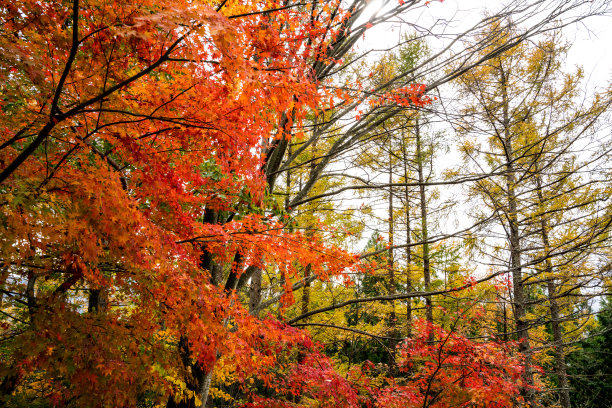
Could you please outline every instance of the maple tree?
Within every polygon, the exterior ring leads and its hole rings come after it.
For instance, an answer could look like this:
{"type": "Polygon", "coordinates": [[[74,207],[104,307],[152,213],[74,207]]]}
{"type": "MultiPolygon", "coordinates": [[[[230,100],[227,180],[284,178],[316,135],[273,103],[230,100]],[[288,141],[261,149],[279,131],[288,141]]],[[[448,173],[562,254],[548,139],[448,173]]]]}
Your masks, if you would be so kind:
{"type": "Polygon", "coordinates": [[[313,85],[304,62],[334,35],[325,25],[342,23],[345,15],[320,9],[321,20],[293,27],[315,9],[282,7],[280,2],[218,4],[216,9],[205,2],[175,5],[152,2],[59,2],[42,4],[15,2],[3,10],[2,41],[2,184],[3,266],[4,346],[1,388],[4,402],[47,400],[56,405],[103,406],[134,405],[145,400],[160,401],[172,394],[169,405],[193,405],[206,399],[206,381],[218,356],[231,353],[265,323],[243,312],[233,293],[244,270],[272,265],[289,280],[307,262],[313,274],[326,279],[354,263],[354,256],[324,245],[321,238],[285,232],[283,221],[262,210],[265,181],[261,172],[268,138],[285,130],[276,126],[279,112],[291,111],[291,121],[301,121],[304,106],[314,106],[322,95],[313,85]],[[216,274],[226,267],[231,278],[221,284],[216,274]]]}
{"type": "Polygon", "coordinates": [[[382,406],[451,407],[479,405],[489,407],[513,407],[522,399],[517,397],[521,382],[520,378],[524,367],[517,356],[513,356],[507,345],[501,345],[494,342],[476,343],[452,329],[447,331],[424,320],[415,321],[417,335],[400,346],[400,366],[402,370],[415,372],[408,385],[393,384],[382,392],[379,398],[386,401],[382,406]],[[440,339],[432,344],[430,338],[440,339]]]}

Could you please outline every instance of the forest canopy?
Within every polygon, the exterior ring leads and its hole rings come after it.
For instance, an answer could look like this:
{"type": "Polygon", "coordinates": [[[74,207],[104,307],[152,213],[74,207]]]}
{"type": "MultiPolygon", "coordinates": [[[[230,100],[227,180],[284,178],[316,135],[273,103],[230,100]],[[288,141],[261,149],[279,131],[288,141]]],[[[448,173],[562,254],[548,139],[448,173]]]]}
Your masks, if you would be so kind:
{"type": "Polygon", "coordinates": [[[589,86],[584,69],[566,63],[572,48],[566,32],[609,19],[612,6],[603,0],[520,0],[472,12],[469,25],[454,20],[421,18],[430,10],[454,4],[413,0],[243,0],[141,1],[79,0],[13,0],[0,7],[0,405],[8,407],[498,407],[609,407],[612,403],[610,288],[612,280],[610,85],[589,86]]]}

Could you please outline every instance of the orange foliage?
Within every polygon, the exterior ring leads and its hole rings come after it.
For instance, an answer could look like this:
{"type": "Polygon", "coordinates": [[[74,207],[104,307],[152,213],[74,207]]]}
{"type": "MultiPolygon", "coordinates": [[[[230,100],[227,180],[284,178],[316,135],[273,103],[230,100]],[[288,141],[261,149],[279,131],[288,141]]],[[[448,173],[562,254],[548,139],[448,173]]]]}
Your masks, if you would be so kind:
{"type": "Polygon", "coordinates": [[[205,1],[173,2],[96,0],[76,2],[15,0],[1,11],[1,59],[0,180],[2,237],[0,258],[10,274],[2,290],[16,309],[1,331],[8,339],[0,370],[4,391],[28,398],[44,398],[56,405],[99,406],[134,406],[147,392],[160,401],[180,388],[178,338],[189,338],[192,357],[208,368],[219,354],[236,352],[236,344],[254,348],[252,334],[263,323],[247,315],[233,294],[211,284],[210,273],[199,266],[203,251],[229,264],[238,252],[244,265],[271,266],[289,279],[301,265],[313,264],[313,272],[325,279],[338,274],[356,261],[353,256],[325,245],[321,239],[286,232],[278,218],[261,210],[265,184],[261,170],[267,142],[280,135],[276,127],[281,112],[292,112],[291,119],[299,123],[307,110],[330,98],[313,83],[308,63],[314,58],[324,60],[315,47],[333,39],[327,24],[345,17],[322,10],[320,19],[308,24],[310,12],[304,8],[283,8],[279,1],[227,2],[218,11],[205,1]],[[111,301],[104,314],[87,309],[87,292],[101,289],[111,301]],[[222,225],[205,221],[206,210],[236,214],[233,220],[222,225]],[[240,329],[227,329],[230,317],[240,329]]]}

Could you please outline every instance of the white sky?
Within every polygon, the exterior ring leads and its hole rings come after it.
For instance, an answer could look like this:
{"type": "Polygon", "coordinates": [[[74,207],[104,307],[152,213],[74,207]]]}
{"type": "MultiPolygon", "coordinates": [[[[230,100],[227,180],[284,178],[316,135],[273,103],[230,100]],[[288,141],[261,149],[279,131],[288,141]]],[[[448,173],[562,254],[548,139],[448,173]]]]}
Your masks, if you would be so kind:
{"type": "MultiPolygon", "coordinates": [[[[590,17],[582,22],[570,25],[562,30],[566,39],[573,44],[567,59],[568,68],[578,65],[583,68],[590,87],[606,87],[610,80],[612,73],[612,15],[604,17],[590,17]]],[[[412,23],[416,22],[423,27],[430,27],[434,21],[439,21],[437,32],[444,28],[449,35],[453,32],[461,32],[481,19],[486,9],[493,12],[501,8],[506,1],[492,0],[433,0],[426,6],[421,6],[413,11],[406,17],[406,21],[412,23]]],[[[383,49],[393,45],[400,36],[400,29],[388,25],[378,25],[367,31],[364,44],[360,47],[383,49]]],[[[370,7],[372,13],[365,13],[366,16],[375,13],[381,6],[383,0],[372,0],[370,7]]],[[[391,0],[391,4],[395,5],[396,1],[391,0]]],[[[555,0],[562,4],[564,0],[555,0]]],[[[435,48],[433,41],[430,45],[435,48]]],[[[549,4],[554,5],[554,0],[549,4]]]]}

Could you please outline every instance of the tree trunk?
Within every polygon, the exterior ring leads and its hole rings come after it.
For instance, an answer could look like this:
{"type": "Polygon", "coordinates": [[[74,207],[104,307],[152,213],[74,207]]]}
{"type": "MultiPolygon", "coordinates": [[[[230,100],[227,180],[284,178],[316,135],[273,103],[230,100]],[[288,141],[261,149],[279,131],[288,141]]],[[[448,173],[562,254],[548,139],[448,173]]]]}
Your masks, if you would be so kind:
{"type": "Polygon", "coordinates": [[[508,204],[507,218],[509,229],[510,269],[513,281],[514,309],[514,316],[519,344],[519,350],[524,356],[525,370],[523,376],[526,386],[522,388],[521,392],[529,406],[535,406],[535,393],[533,387],[534,382],[533,375],[531,350],[529,338],[529,325],[526,319],[526,302],[521,264],[521,241],[518,220],[518,201],[515,190],[516,180],[514,162],[514,153],[510,128],[509,105],[507,85],[507,79],[503,67],[500,63],[499,70],[502,99],[503,121],[503,127],[504,135],[501,141],[505,151],[506,183],[507,204],[508,204]]]}
{"type": "MultiPolygon", "coordinates": [[[[204,406],[207,400],[200,398],[203,396],[207,397],[210,384],[207,378],[212,375],[212,367],[205,368],[193,358],[189,345],[189,340],[186,336],[182,335],[179,340],[178,350],[183,364],[185,375],[186,390],[191,392],[193,396],[189,397],[185,396],[181,401],[176,401],[174,397],[170,397],[167,403],[167,408],[194,408],[198,406],[204,406]],[[195,396],[199,396],[202,405],[196,405],[195,396]]],[[[202,271],[209,271],[211,283],[218,286],[221,283],[220,276],[222,269],[213,258],[212,254],[204,249],[199,263],[202,271]]],[[[219,219],[219,214],[216,210],[206,209],[204,213],[204,222],[210,224],[217,224],[219,219]]]]}
{"type": "Polygon", "coordinates": [[[503,338],[505,342],[508,342],[509,341],[508,330],[508,324],[506,303],[504,300],[503,307],[503,338]]]}
{"type": "MultiPolygon", "coordinates": [[[[422,152],[422,143],[420,135],[420,127],[418,119],[416,119],[415,133],[416,139],[416,149],[417,167],[419,187],[419,193],[421,216],[422,242],[422,258],[423,264],[424,290],[427,292],[431,290],[431,277],[430,260],[428,238],[428,230],[427,207],[425,187],[424,183],[423,164],[424,158],[422,152]]],[[[432,300],[431,296],[425,296],[425,302],[426,320],[429,325],[433,325],[433,313],[432,300]]],[[[429,340],[431,342],[435,341],[433,331],[430,331],[429,340]]]]}
{"type": "MultiPolygon", "coordinates": [[[[179,351],[183,365],[188,374],[185,376],[186,390],[195,393],[192,395],[207,396],[210,383],[206,384],[206,378],[212,375],[212,368],[206,370],[199,364],[193,361],[189,346],[189,339],[185,336],[181,336],[178,345],[179,351]]],[[[176,401],[174,397],[170,397],[167,404],[167,408],[194,408],[204,406],[207,400],[201,399],[201,405],[196,405],[195,397],[188,397],[184,394],[181,401],[176,401]]]]}
{"type": "MultiPolygon", "coordinates": [[[[0,274],[0,289],[5,289],[5,285],[6,281],[7,280],[9,275],[8,268],[5,268],[0,274]]],[[[4,292],[0,291],[0,310],[2,309],[4,292]]]]}
{"type": "MultiPolygon", "coordinates": [[[[396,292],[394,252],[394,216],[393,189],[392,185],[393,181],[393,160],[391,134],[389,132],[389,141],[388,146],[389,150],[388,159],[388,180],[389,184],[388,199],[388,249],[387,258],[388,295],[395,295],[396,292]]],[[[388,331],[389,337],[394,338],[399,336],[396,329],[397,322],[397,318],[395,310],[395,300],[389,300],[390,308],[388,316],[388,323],[389,327],[388,331]]],[[[394,340],[389,340],[389,364],[390,372],[393,373],[396,368],[396,353],[395,353],[397,342],[394,340]]]]}
{"type": "Polygon", "coordinates": [[[253,316],[258,316],[258,307],[261,301],[261,293],[262,289],[261,285],[262,279],[262,272],[261,268],[257,268],[254,272],[251,278],[251,282],[249,288],[249,311],[253,316]]]}
{"type": "MultiPolygon", "coordinates": [[[[540,215],[540,224],[542,240],[546,257],[545,262],[545,270],[548,279],[547,284],[547,288],[551,318],[551,325],[555,355],[555,369],[558,379],[558,386],[561,404],[562,408],[571,408],[571,404],[569,392],[569,384],[566,369],[566,365],[562,332],[560,321],[560,309],[556,297],[557,291],[553,274],[553,266],[549,254],[550,247],[548,223],[544,215],[540,215]]],[[[540,205],[544,204],[544,198],[542,192],[542,181],[536,164],[536,175],[535,177],[538,200],[540,205]]]]}
{"type": "MultiPolygon", "coordinates": [[[[389,143],[389,149],[390,149],[388,157],[389,161],[388,166],[389,176],[388,217],[388,225],[389,243],[387,264],[388,274],[388,291],[389,295],[395,295],[394,252],[393,248],[394,242],[394,236],[393,189],[392,185],[393,181],[392,155],[391,152],[391,143],[389,143]]],[[[395,307],[395,303],[392,299],[390,302],[389,323],[389,331],[392,337],[395,333],[396,319],[395,307]]]]}
{"type": "Polygon", "coordinates": [[[28,271],[28,277],[25,295],[26,295],[28,310],[31,322],[33,319],[36,311],[37,303],[36,295],[35,290],[36,282],[37,278],[33,271],[28,271]]]}
{"type": "Polygon", "coordinates": [[[556,287],[553,279],[551,278],[547,283],[548,294],[550,306],[552,333],[555,352],[555,369],[558,379],[558,386],[561,404],[562,408],[571,408],[568,377],[567,375],[564,348],[560,318],[559,307],[556,298],[556,287]]]}
{"type": "MultiPolygon", "coordinates": [[[[310,283],[309,278],[311,274],[311,266],[307,265],[304,269],[304,275],[305,283],[302,291],[301,304],[301,314],[305,314],[309,311],[310,291],[310,283]]],[[[307,317],[304,321],[307,321],[307,317]]]]}
{"type": "Polygon", "coordinates": [[[105,287],[101,289],[89,289],[88,310],[89,313],[103,313],[107,310],[108,304],[108,291],[105,287]]]}
{"type": "MultiPolygon", "coordinates": [[[[410,213],[410,200],[409,189],[407,185],[405,185],[404,190],[406,207],[405,210],[406,234],[406,290],[409,292],[413,290],[412,286],[411,265],[412,260],[411,253],[411,236],[410,213]]],[[[412,303],[411,298],[408,298],[406,308],[406,335],[409,339],[412,335],[412,303]]],[[[404,168],[404,182],[408,184],[408,169],[407,165],[408,157],[406,149],[406,144],[402,133],[402,156],[404,168]]]]}

